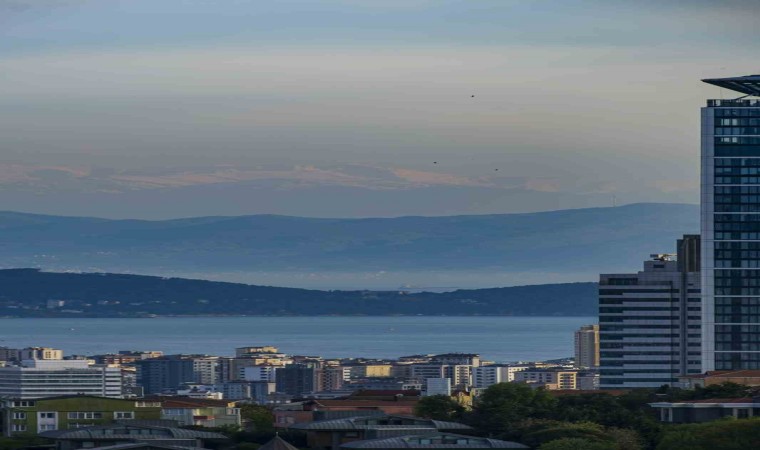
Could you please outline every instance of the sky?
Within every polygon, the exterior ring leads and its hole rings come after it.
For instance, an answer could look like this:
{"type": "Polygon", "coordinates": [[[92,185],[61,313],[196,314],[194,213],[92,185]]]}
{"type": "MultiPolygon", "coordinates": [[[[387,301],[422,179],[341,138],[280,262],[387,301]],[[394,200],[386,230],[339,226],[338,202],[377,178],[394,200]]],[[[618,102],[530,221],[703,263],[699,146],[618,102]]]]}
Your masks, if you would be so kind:
{"type": "Polygon", "coordinates": [[[759,73],[760,1],[553,0],[303,0],[253,1],[231,0],[0,0],[0,209],[51,214],[154,219],[205,215],[274,214],[348,217],[504,213],[601,206],[639,202],[698,202],[699,108],[706,99],[739,96],[699,82],[703,78],[759,73]]]}

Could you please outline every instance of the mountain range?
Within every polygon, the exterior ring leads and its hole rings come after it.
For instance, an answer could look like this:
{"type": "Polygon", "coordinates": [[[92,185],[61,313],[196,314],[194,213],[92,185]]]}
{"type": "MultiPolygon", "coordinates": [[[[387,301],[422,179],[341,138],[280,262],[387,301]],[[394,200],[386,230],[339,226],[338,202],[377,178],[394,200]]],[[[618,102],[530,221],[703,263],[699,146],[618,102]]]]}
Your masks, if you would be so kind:
{"type": "MultiPolygon", "coordinates": [[[[414,273],[435,272],[449,285],[458,286],[458,274],[471,273],[483,277],[476,287],[489,286],[594,280],[598,273],[638,270],[649,254],[673,251],[675,240],[683,234],[698,232],[698,206],[686,204],[633,204],[617,207],[562,210],[541,213],[351,219],[331,219],[265,215],[226,217],[217,216],[155,221],[52,216],[0,211],[0,268],[31,267],[57,271],[114,272],[165,275],[292,286],[315,287],[308,281],[332,273],[403,274],[382,286],[395,289],[397,280],[416,280],[414,273]],[[254,272],[287,274],[281,277],[248,279],[245,274],[254,272]],[[503,282],[502,274],[515,274],[514,282],[503,282]]],[[[351,287],[377,288],[378,284],[371,286],[357,275],[351,287]]]]}

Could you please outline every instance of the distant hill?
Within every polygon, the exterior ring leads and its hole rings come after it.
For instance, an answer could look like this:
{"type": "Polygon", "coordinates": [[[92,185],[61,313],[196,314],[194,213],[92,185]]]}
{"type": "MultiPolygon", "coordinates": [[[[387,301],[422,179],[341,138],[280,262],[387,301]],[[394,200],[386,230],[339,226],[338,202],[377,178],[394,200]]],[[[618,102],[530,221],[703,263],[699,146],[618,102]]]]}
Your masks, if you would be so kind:
{"type": "Polygon", "coordinates": [[[206,273],[232,271],[300,271],[304,272],[345,271],[485,270],[498,272],[585,273],[638,269],[648,253],[673,251],[675,239],[685,233],[697,233],[699,228],[699,206],[684,204],[634,204],[613,208],[596,208],[520,214],[352,219],[323,219],[266,215],[231,217],[206,217],[158,221],[126,220],[49,216],[0,211],[0,267],[37,267],[42,269],[142,273],[206,273]]]}
{"type": "Polygon", "coordinates": [[[0,317],[143,317],[154,315],[428,315],[592,316],[597,314],[596,283],[555,284],[457,291],[442,293],[407,293],[395,291],[325,291],[259,286],[198,280],[133,275],[88,273],[84,274],[42,272],[34,269],[0,270],[0,317]],[[63,306],[48,305],[48,300],[63,300],[63,306]]]}

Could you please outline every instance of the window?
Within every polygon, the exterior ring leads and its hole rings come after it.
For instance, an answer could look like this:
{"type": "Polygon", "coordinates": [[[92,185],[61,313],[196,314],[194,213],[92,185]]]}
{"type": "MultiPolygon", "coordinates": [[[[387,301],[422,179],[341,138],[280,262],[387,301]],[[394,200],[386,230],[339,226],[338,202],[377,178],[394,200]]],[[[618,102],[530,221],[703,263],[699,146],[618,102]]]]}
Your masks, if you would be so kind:
{"type": "Polygon", "coordinates": [[[57,426],[54,424],[40,424],[39,426],[39,430],[40,432],[47,431],[53,431],[57,429],[57,426]]]}
{"type": "Polygon", "coordinates": [[[31,407],[35,406],[35,402],[33,401],[13,401],[12,404],[13,407],[31,407]]]}
{"type": "Polygon", "coordinates": [[[68,419],[102,419],[102,412],[68,412],[68,419]]]}
{"type": "Polygon", "coordinates": [[[40,419],[55,419],[56,415],[56,413],[54,412],[41,412],[39,413],[38,414],[40,419]]]}
{"type": "Polygon", "coordinates": [[[27,416],[25,412],[14,412],[13,415],[13,419],[18,420],[24,420],[28,417],[27,416]]]}
{"type": "Polygon", "coordinates": [[[23,432],[27,431],[27,427],[26,424],[13,424],[11,427],[11,431],[16,432],[23,432]]]}
{"type": "Polygon", "coordinates": [[[127,412],[118,411],[114,412],[114,419],[134,419],[134,412],[127,412]]]}

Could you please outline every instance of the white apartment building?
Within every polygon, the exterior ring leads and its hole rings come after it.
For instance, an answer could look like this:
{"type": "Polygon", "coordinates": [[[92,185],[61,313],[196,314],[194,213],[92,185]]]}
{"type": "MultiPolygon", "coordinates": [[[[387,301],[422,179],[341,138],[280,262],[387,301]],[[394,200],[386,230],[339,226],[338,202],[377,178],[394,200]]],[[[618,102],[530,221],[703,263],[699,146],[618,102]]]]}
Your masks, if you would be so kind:
{"type": "Polygon", "coordinates": [[[471,374],[472,366],[468,365],[455,365],[433,364],[415,364],[410,367],[410,377],[421,382],[429,378],[450,378],[452,386],[459,388],[466,388],[472,385],[471,374]]]}
{"type": "Polygon", "coordinates": [[[511,382],[515,380],[515,373],[529,368],[529,366],[521,365],[507,365],[496,364],[492,365],[475,367],[472,368],[472,379],[473,387],[483,389],[487,388],[495,384],[507,382],[511,382]]]}
{"type": "Polygon", "coordinates": [[[19,366],[0,367],[0,397],[23,400],[65,395],[87,395],[118,398],[122,398],[122,376],[120,367],[108,365],[91,365],[85,360],[26,360],[19,366]]]}

